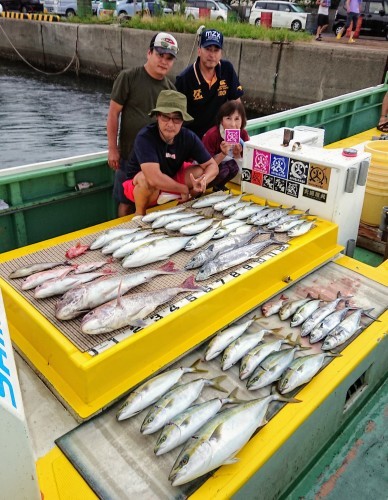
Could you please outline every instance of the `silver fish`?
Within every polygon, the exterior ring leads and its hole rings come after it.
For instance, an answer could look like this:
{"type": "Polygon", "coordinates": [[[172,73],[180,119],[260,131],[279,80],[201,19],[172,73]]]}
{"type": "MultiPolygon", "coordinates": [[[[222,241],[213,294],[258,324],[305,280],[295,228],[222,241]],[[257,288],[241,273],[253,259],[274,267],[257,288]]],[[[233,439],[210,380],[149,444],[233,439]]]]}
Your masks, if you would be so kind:
{"type": "Polygon", "coordinates": [[[175,221],[181,221],[185,219],[189,219],[196,215],[195,212],[179,212],[177,213],[167,214],[160,217],[155,220],[151,225],[152,229],[156,229],[159,228],[164,227],[168,224],[175,221]]]}
{"type": "Polygon", "coordinates": [[[317,342],[321,340],[327,336],[336,326],[338,326],[345,317],[347,313],[351,308],[346,306],[345,308],[335,311],[322,320],[319,324],[314,327],[310,334],[309,338],[309,342],[312,344],[317,342]]]}
{"type": "Polygon", "coordinates": [[[276,209],[265,215],[254,220],[253,224],[256,225],[265,225],[269,223],[279,219],[286,213],[287,213],[295,208],[296,207],[290,207],[292,208],[287,208],[283,209],[283,208],[276,209]]]}
{"type": "Polygon", "coordinates": [[[190,439],[179,455],[170,472],[169,479],[174,487],[184,484],[213,470],[224,464],[236,462],[235,456],[249,440],[257,429],[266,423],[265,416],[268,410],[269,404],[273,401],[299,402],[299,400],[285,398],[277,394],[272,394],[267,397],[250,401],[219,413],[200,429],[194,438],[190,439]]]}
{"type": "Polygon", "coordinates": [[[267,227],[269,229],[274,229],[280,225],[287,222],[292,221],[298,221],[303,222],[299,220],[303,217],[303,214],[287,214],[276,220],[268,224],[267,227]]]}
{"type": "Polygon", "coordinates": [[[283,344],[297,345],[292,340],[292,333],[285,338],[282,338],[274,341],[268,342],[263,343],[257,346],[250,351],[242,358],[240,366],[239,375],[240,379],[243,380],[251,376],[255,370],[266,357],[273,352],[276,352],[280,350],[283,344]]]}
{"type": "Polygon", "coordinates": [[[128,296],[124,296],[101,305],[84,316],[81,325],[81,331],[86,334],[91,335],[109,333],[123,327],[131,325],[139,325],[140,321],[150,314],[159,306],[169,301],[181,293],[186,292],[194,292],[203,288],[194,285],[193,281],[193,277],[189,277],[181,286],[173,287],[151,292],[133,293],[128,296]]]}
{"type": "Polygon", "coordinates": [[[55,278],[45,281],[34,289],[34,297],[37,299],[41,299],[63,294],[70,289],[80,285],[94,280],[100,277],[105,276],[112,273],[111,269],[106,271],[96,272],[68,275],[64,277],[55,278]]]}
{"type": "Polygon", "coordinates": [[[180,233],[184,235],[195,235],[204,231],[212,225],[215,221],[214,219],[204,219],[184,226],[179,230],[180,233]]]}
{"type": "Polygon", "coordinates": [[[192,217],[179,220],[168,223],[165,227],[165,229],[172,231],[178,231],[184,226],[198,221],[205,218],[203,217],[205,216],[194,214],[194,212],[192,217]]]}
{"type": "Polygon", "coordinates": [[[157,457],[168,452],[187,441],[191,437],[207,422],[216,415],[221,408],[226,404],[234,403],[234,404],[244,402],[234,397],[238,389],[236,388],[230,395],[225,398],[215,398],[192,406],[179,414],[168,422],[163,429],[156,443],[154,451],[157,457]]]}
{"type": "Polygon", "coordinates": [[[236,220],[235,222],[231,223],[224,227],[220,227],[216,232],[213,237],[213,239],[217,239],[224,238],[234,231],[237,228],[241,226],[245,225],[244,221],[240,221],[236,220]]]}
{"type": "Polygon", "coordinates": [[[239,337],[252,325],[256,319],[255,317],[251,319],[242,323],[235,324],[223,330],[214,337],[210,342],[205,352],[205,360],[208,361],[216,357],[227,347],[234,341],[239,337]]]}
{"type": "Polygon", "coordinates": [[[253,204],[251,205],[246,205],[240,208],[239,208],[232,214],[234,219],[241,220],[247,219],[251,216],[255,214],[257,214],[268,208],[267,206],[257,205],[258,204],[253,204]]]}
{"type": "Polygon", "coordinates": [[[213,237],[215,233],[218,229],[219,228],[219,224],[217,224],[212,227],[211,228],[196,235],[187,242],[189,243],[186,244],[184,249],[187,251],[192,251],[197,249],[201,247],[210,241],[213,237]]]}
{"type": "Polygon", "coordinates": [[[279,312],[279,311],[287,300],[289,298],[282,294],[281,295],[278,299],[272,300],[269,301],[262,305],[261,308],[262,312],[265,317],[268,317],[279,312]]]}
{"type": "Polygon", "coordinates": [[[155,240],[149,243],[145,243],[135,249],[125,257],[122,263],[123,268],[132,268],[142,266],[169,258],[172,255],[182,250],[191,238],[191,236],[185,237],[167,237],[159,240],[155,240]]]}
{"type": "Polygon", "coordinates": [[[185,266],[186,270],[197,268],[216,257],[220,253],[221,253],[240,247],[248,243],[255,237],[261,233],[260,229],[247,234],[234,236],[230,236],[216,241],[206,248],[198,253],[193,257],[190,260],[185,266]]]}
{"type": "Polygon", "coordinates": [[[243,234],[247,234],[251,232],[252,230],[252,226],[250,225],[245,224],[238,227],[233,228],[233,229],[229,234],[230,236],[234,236],[243,234]]]}
{"type": "Polygon", "coordinates": [[[346,300],[352,297],[342,297],[339,291],[336,299],[330,302],[324,306],[314,311],[303,323],[301,329],[301,333],[300,333],[302,337],[307,336],[314,328],[316,326],[325,318],[330,314],[335,311],[338,304],[343,300],[346,300]]]}
{"type": "Polygon", "coordinates": [[[247,223],[252,224],[254,224],[254,222],[265,215],[266,215],[274,211],[276,209],[272,207],[263,207],[265,208],[261,211],[257,213],[255,213],[248,217],[247,222],[247,223]]]}
{"type": "Polygon", "coordinates": [[[27,277],[33,274],[44,271],[52,269],[59,266],[70,265],[66,260],[65,262],[50,262],[33,264],[33,265],[17,269],[10,273],[9,278],[13,279],[27,277]]]}
{"type": "Polygon", "coordinates": [[[297,310],[292,317],[290,324],[291,327],[300,326],[314,311],[318,309],[321,302],[321,298],[317,298],[319,299],[310,300],[299,308],[297,310]]]}
{"type": "Polygon", "coordinates": [[[294,360],[282,375],[278,385],[280,394],[284,394],[289,393],[298,387],[309,382],[318,372],[322,367],[326,357],[334,357],[338,356],[337,354],[325,353],[321,353],[317,354],[313,354],[300,357],[294,360]]]}
{"type": "Polygon", "coordinates": [[[246,206],[250,206],[253,202],[243,201],[243,200],[239,202],[224,209],[222,213],[224,217],[228,217],[233,216],[233,215],[237,210],[246,206]]]}
{"type": "Polygon", "coordinates": [[[212,275],[228,269],[251,259],[257,258],[257,254],[264,250],[266,248],[272,245],[283,245],[283,243],[271,238],[272,239],[257,243],[252,243],[243,247],[220,254],[212,261],[205,264],[199,271],[196,277],[196,281],[200,281],[208,279],[212,275]]]}
{"type": "Polygon", "coordinates": [[[159,399],[177,383],[185,373],[207,373],[207,370],[197,368],[201,361],[202,360],[197,360],[189,367],[182,367],[166,371],[149,379],[131,392],[119,410],[116,417],[118,422],[136,415],[159,399]]]}
{"type": "Polygon", "coordinates": [[[158,218],[164,215],[180,212],[185,210],[186,208],[183,206],[176,206],[174,207],[162,210],[156,210],[147,214],[142,217],[142,222],[150,223],[157,219],[158,218]]]}
{"type": "Polygon", "coordinates": [[[165,234],[150,234],[139,240],[131,241],[124,244],[118,248],[113,252],[113,257],[119,259],[124,257],[129,254],[137,248],[144,244],[149,243],[153,241],[160,240],[168,236],[165,234]]]}
{"type": "Polygon", "coordinates": [[[309,293],[305,299],[300,299],[292,301],[290,301],[283,305],[279,311],[279,316],[281,320],[285,320],[289,318],[294,315],[298,309],[304,305],[311,300],[314,300],[314,296],[313,298],[309,293]]]}
{"type": "Polygon", "coordinates": [[[250,333],[246,333],[233,342],[226,348],[221,360],[221,367],[223,371],[227,370],[233,366],[263,339],[264,335],[273,333],[273,330],[264,329],[258,330],[260,331],[250,333]]]}
{"type": "Polygon", "coordinates": [[[63,277],[75,269],[75,266],[70,266],[68,267],[60,267],[55,269],[51,269],[32,274],[24,279],[21,285],[21,290],[29,290],[34,288],[40,285],[46,281],[50,279],[56,278],[63,277]]]}
{"type": "Polygon", "coordinates": [[[326,336],[325,340],[321,348],[323,350],[331,350],[341,345],[351,338],[358,331],[363,328],[361,325],[361,318],[362,314],[368,313],[374,309],[362,310],[364,309],[358,309],[345,318],[334,330],[332,330],[328,336],[326,336]]]}
{"type": "Polygon", "coordinates": [[[293,228],[297,226],[302,224],[305,221],[297,220],[291,220],[284,222],[280,224],[278,219],[278,224],[279,225],[275,226],[274,230],[276,233],[283,232],[283,233],[289,231],[293,228]]]}
{"type": "Polygon", "coordinates": [[[85,312],[113,299],[117,298],[119,292],[123,295],[131,289],[139,285],[147,282],[159,275],[174,273],[179,272],[174,267],[174,263],[169,262],[159,268],[150,270],[132,273],[124,276],[119,276],[104,278],[94,282],[79,286],[70,290],[63,295],[58,301],[55,308],[55,316],[61,320],[69,320],[75,318],[85,312]]]}
{"type": "Polygon", "coordinates": [[[103,261],[98,261],[85,263],[76,265],[76,269],[74,270],[74,274],[76,274],[89,273],[101,268],[108,264],[111,264],[113,261],[112,257],[108,259],[103,261]]]}
{"type": "Polygon", "coordinates": [[[108,230],[99,236],[94,240],[90,246],[90,250],[95,250],[101,248],[106,245],[112,240],[122,236],[131,234],[140,230],[140,228],[113,228],[108,230]]]}
{"type": "Polygon", "coordinates": [[[314,221],[305,221],[301,224],[291,229],[286,234],[290,237],[294,237],[302,235],[306,233],[317,226],[314,224],[315,218],[314,221]]]}
{"type": "Polygon", "coordinates": [[[200,198],[194,202],[191,206],[193,208],[204,208],[213,206],[217,203],[233,196],[229,193],[219,194],[214,193],[200,198]]]}
{"type": "Polygon", "coordinates": [[[242,194],[238,196],[232,196],[224,200],[217,203],[213,206],[214,210],[218,211],[222,211],[221,212],[230,206],[231,206],[239,202],[244,195],[245,194],[242,194]]]}
{"type": "Polygon", "coordinates": [[[190,406],[200,395],[205,386],[209,386],[221,391],[228,392],[218,384],[226,378],[224,375],[213,379],[200,378],[174,387],[157,401],[153,407],[149,411],[144,420],[140,430],[142,434],[149,435],[163,428],[168,422],[190,406]]]}
{"type": "Polygon", "coordinates": [[[130,234],[122,236],[111,241],[101,249],[102,253],[105,255],[109,254],[113,254],[116,250],[127,244],[127,243],[142,240],[149,235],[153,234],[151,229],[144,230],[140,230],[135,233],[130,234]]]}
{"type": "Polygon", "coordinates": [[[248,380],[247,385],[248,390],[255,390],[260,389],[278,380],[291,363],[293,361],[295,353],[299,350],[304,350],[307,348],[302,348],[298,345],[292,348],[282,350],[269,354],[256,369],[248,380]]]}

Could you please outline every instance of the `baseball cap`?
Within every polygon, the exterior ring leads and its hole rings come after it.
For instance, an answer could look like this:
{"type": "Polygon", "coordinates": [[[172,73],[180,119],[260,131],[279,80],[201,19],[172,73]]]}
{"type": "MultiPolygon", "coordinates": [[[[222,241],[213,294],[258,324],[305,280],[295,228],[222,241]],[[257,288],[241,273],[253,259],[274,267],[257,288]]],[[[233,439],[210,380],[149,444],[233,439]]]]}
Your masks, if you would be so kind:
{"type": "Polygon", "coordinates": [[[178,50],[178,46],[177,41],[170,33],[160,32],[153,37],[150,43],[150,49],[156,49],[158,53],[163,54],[165,53],[173,55],[175,57],[177,57],[178,50]]]}
{"type": "Polygon", "coordinates": [[[216,30],[209,29],[207,30],[202,31],[199,46],[205,48],[211,46],[215,46],[221,49],[222,49],[223,45],[223,34],[220,32],[216,30]]]}

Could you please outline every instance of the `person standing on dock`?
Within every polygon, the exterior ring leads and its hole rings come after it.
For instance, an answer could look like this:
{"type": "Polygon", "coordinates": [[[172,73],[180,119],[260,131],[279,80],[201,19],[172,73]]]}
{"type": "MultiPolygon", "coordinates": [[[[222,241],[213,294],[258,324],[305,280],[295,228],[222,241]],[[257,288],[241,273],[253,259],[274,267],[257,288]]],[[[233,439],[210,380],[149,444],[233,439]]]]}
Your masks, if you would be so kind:
{"type": "Polygon", "coordinates": [[[347,17],[345,25],[338,33],[336,37],[337,39],[341,39],[345,34],[348,28],[352,25],[350,37],[348,43],[355,43],[354,37],[360,13],[360,7],[363,0],[346,0],[345,6],[347,13],[347,17]]]}
{"type": "Polygon", "coordinates": [[[197,60],[177,76],[175,84],[177,90],[186,95],[188,103],[188,112],[194,117],[194,121],[187,126],[200,137],[215,124],[217,113],[222,104],[229,100],[239,100],[243,94],[243,90],[232,64],[228,61],[222,59],[223,37],[222,33],[213,29],[204,29],[201,34],[199,44],[197,60]]]}
{"type": "Polygon", "coordinates": [[[218,166],[197,136],[190,130],[182,126],[184,122],[188,122],[193,119],[187,112],[187,100],[185,95],[173,90],[165,90],[160,93],[155,107],[151,110],[150,115],[156,115],[156,123],[152,123],[143,128],[137,135],[129,164],[127,179],[123,184],[123,189],[126,197],[137,205],[135,215],[144,215],[148,207],[155,205],[161,192],[176,193],[183,202],[203,193],[210,182],[214,180],[218,173],[218,166]],[[188,162],[193,159],[196,163],[188,162]]]}
{"type": "Polygon", "coordinates": [[[329,0],[317,0],[316,3],[319,6],[318,9],[317,30],[316,35],[316,41],[322,41],[322,35],[321,37],[322,32],[326,30],[329,24],[329,9],[331,1],[329,0]]]}
{"type": "Polygon", "coordinates": [[[128,162],[136,136],[140,129],[151,122],[149,111],[155,106],[158,96],[162,90],[175,89],[174,85],[166,76],[172,68],[178,53],[178,45],[176,40],[171,34],[162,32],[152,38],[147,54],[147,61],[143,66],[121,71],[114,83],[111,98],[107,121],[108,151],[108,164],[115,172],[113,195],[118,204],[118,216],[122,217],[135,212],[135,205],[125,197],[122,185],[127,178],[128,162]]]}

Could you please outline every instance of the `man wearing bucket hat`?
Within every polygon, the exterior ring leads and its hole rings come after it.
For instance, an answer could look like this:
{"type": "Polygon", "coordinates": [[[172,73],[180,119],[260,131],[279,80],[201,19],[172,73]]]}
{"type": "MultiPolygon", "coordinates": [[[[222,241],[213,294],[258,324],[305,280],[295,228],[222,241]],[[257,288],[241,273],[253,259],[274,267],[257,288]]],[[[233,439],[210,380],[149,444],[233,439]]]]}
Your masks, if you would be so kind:
{"type": "Polygon", "coordinates": [[[198,57],[194,64],[186,68],[181,74],[177,76],[175,85],[178,91],[186,95],[188,102],[188,111],[194,118],[194,122],[187,126],[201,138],[207,130],[214,125],[217,113],[222,104],[229,100],[238,100],[243,94],[243,90],[233,66],[229,61],[221,59],[223,44],[223,34],[215,29],[204,29],[201,34],[199,42],[198,57]]]}
{"type": "Polygon", "coordinates": [[[160,91],[166,89],[176,89],[166,75],[171,70],[178,53],[178,45],[176,39],[168,33],[161,32],[152,37],[147,54],[147,61],[145,65],[128,70],[121,71],[114,83],[111,98],[107,121],[108,149],[108,164],[115,171],[115,179],[113,195],[118,204],[118,216],[121,217],[133,213],[135,209],[134,205],[124,196],[122,184],[125,179],[128,162],[136,136],[140,129],[152,121],[148,113],[154,106],[160,91]]]}
{"type": "Polygon", "coordinates": [[[187,99],[183,94],[172,90],[163,90],[158,97],[155,107],[151,110],[150,115],[156,115],[156,123],[149,124],[138,133],[129,163],[127,174],[128,179],[123,184],[125,196],[136,205],[136,215],[144,215],[148,207],[156,204],[161,191],[177,194],[183,202],[204,192],[207,186],[218,174],[218,167],[215,161],[207,151],[198,137],[190,130],[182,126],[184,121],[188,122],[193,119],[187,112],[187,99]],[[183,165],[190,160],[195,160],[198,164],[183,165]]]}

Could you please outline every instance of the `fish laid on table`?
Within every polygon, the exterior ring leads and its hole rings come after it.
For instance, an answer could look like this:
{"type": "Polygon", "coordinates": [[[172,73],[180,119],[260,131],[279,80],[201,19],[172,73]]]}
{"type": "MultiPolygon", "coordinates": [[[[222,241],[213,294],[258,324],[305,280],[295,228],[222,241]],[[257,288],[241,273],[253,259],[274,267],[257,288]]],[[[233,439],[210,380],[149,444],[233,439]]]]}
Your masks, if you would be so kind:
{"type": "Polygon", "coordinates": [[[276,220],[278,220],[287,213],[288,213],[294,209],[296,208],[294,207],[290,207],[292,208],[284,208],[275,209],[265,215],[254,220],[253,224],[256,225],[265,225],[276,220]]]}
{"type": "Polygon", "coordinates": [[[268,317],[279,312],[279,311],[288,299],[289,298],[282,294],[281,295],[278,299],[271,300],[262,305],[261,308],[262,312],[265,317],[268,317]]]}
{"type": "Polygon", "coordinates": [[[244,403],[235,396],[238,390],[236,387],[226,398],[215,398],[192,406],[179,414],[168,422],[164,427],[156,443],[154,451],[157,456],[164,454],[184,443],[190,438],[207,422],[216,415],[225,404],[229,404],[244,403]]]}
{"type": "Polygon", "coordinates": [[[168,302],[181,293],[186,292],[194,292],[203,289],[194,284],[193,277],[189,277],[185,282],[178,286],[155,291],[139,293],[135,293],[125,296],[121,296],[94,309],[84,316],[81,325],[81,331],[86,334],[91,335],[108,333],[127,326],[134,325],[138,326],[144,318],[150,314],[159,306],[168,302]]]}
{"type": "Polygon", "coordinates": [[[269,229],[274,229],[280,225],[290,221],[293,221],[304,222],[299,220],[306,214],[287,214],[276,220],[268,224],[267,227],[269,229]]]}
{"type": "Polygon", "coordinates": [[[250,205],[246,204],[246,205],[237,209],[232,215],[234,219],[239,220],[243,220],[247,219],[255,214],[257,214],[268,208],[267,206],[260,205],[254,204],[250,205]]]}
{"type": "Polygon", "coordinates": [[[185,266],[186,270],[197,268],[201,266],[207,262],[213,259],[219,254],[233,249],[238,248],[248,243],[255,237],[260,234],[262,234],[261,230],[252,230],[250,233],[242,235],[230,236],[227,237],[214,242],[205,249],[200,251],[194,256],[190,260],[185,266]]]}
{"type": "Polygon", "coordinates": [[[94,282],[79,286],[68,291],[58,300],[55,309],[55,315],[57,319],[64,320],[70,320],[104,303],[112,300],[118,297],[118,292],[122,295],[131,289],[141,284],[146,283],[155,277],[161,275],[179,272],[174,266],[174,262],[169,262],[159,268],[150,270],[132,273],[127,275],[104,278],[94,282]]]}
{"type": "Polygon", "coordinates": [[[147,235],[153,234],[151,229],[145,230],[139,230],[136,232],[116,238],[112,240],[106,245],[102,246],[101,252],[105,255],[112,254],[119,248],[130,242],[137,241],[144,239],[147,235]]]}
{"type": "MultiPolygon", "coordinates": [[[[284,233],[289,231],[293,228],[299,226],[297,225],[301,225],[304,221],[298,220],[290,220],[280,224],[278,223],[275,227],[274,229],[275,233],[284,233]]],[[[268,226],[266,227],[269,227],[269,223],[268,226]]]]}
{"type": "Polygon", "coordinates": [[[233,324],[233,325],[223,330],[214,337],[210,342],[205,352],[205,360],[208,361],[216,357],[227,347],[234,341],[244,333],[256,320],[255,317],[242,323],[233,324]]]}
{"type": "Polygon", "coordinates": [[[149,435],[161,429],[172,419],[188,408],[200,395],[204,387],[208,386],[223,392],[228,392],[220,384],[227,376],[220,376],[212,379],[200,378],[174,387],[159,399],[149,411],[144,420],[140,430],[142,434],[149,435]]]}
{"type": "Polygon", "coordinates": [[[213,239],[219,239],[224,238],[229,235],[237,228],[241,226],[245,225],[245,222],[241,220],[235,220],[235,221],[225,226],[221,226],[216,232],[213,237],[213,239]]]}
{"type": "Polygon", "coordinates": [[[252,224],[257,220],[265,215],[266,215],[274,211],[276,209],[273,207],[265,206],[262,211],[257,212],[248,217],[247,222],[247,223],[252,224]]]}
{"type": "Polygon", "coordinates": [[[367,310],[359,309],[352,313],[348,316],[333,330],[327,335],[323,344],[321,348],[323,350],[331,350],[341,345],[347,341],[361,329],[363,328],[361,324],[361,319],[362,313],[370,317],[369,313],[374,309],[372,308],[367,310]]]}
{"type": "Polygon", "coordinates": [[[213,206],[214,210],[222,212],[224,210],[230,206],[231,206],[239,202],[245,194],[243,192],[243,194],[236,196],[232,196],[222,201],[220,201],[213,206]]]}
{"type": "Polygon", "coordinates": [[[150,234],[139,240],[130,241],[118,248],[113,252],[113,257],[119,259],[123,258],[142,245],[153,241],[160,240],[168,236],[165,234],[150,234]]]}
{"type": "Polygon", "coordinates": [[[185,246],[185,250],[188,251],[192,251],[197,249],[201,247],[210,241],[219,227],[219,223],[202,232],[196,235],[192,238],[189,241],[185,246]]]}
{"type": "Polygon", "coordinates": [[[298,387],[309,382],[318,372],[322,367],[326,357],[336,357],[341,355],[329,353],[320,353],[316,354],[313,354],[300,357],[292,361],[290,365],[283,374],[279,382],[278,387],[281,394],[289,393],[298,387]]]}
{"type": "Polygon", "coordinates": [[[241,200],[241,201],[228,207],[225,209],[224,209],[222,213],[224,217],[232,217],[233,219],[233,214],[238,210],[244,207],[249,206],[253,204],[253,202],[241,200]]]}
{"type": "Polygon", "coordinates": [[[299,299],[292,301],[290,301],[283,305],[279,311],[279,316],[281,320],[285,320],[289,318],[295,314],[297,310],[307,303],[308,302],[312,300],[315,300],[313,296],[311,296],[309,292],[307,296],[305,299],[299,299]]]}
{"type": "Polygon", "coordinates": [[[103,276],[106,276],[113,273],[114,271],[107,269],[102,271],[87,273],[67,275],[63,277],[55,278],[45,281],[34,289],[34,297],[37,299],[41,299],[63,294],[69,290],[84,283],[87,283],[103,276]]]}
{"type": "Polygon", "coordinates": [[[119,410],[116,417],[120,421],[136,415],[149,406],[154,403],[174,386],[181,378],[186,373],[207,373],[207,370],[198,368],[201,360],[197,360],[189,367],[181,367],[169,370],[153,377],[139,386],[131,392],[119,410]]]}
{"type": "Polygon", "coordinates": [[[191,208],[196,208],[194,209],[201,208],[211,207],[213,206],[217,203],[225,200],[230,197],[233,196],[229,193],[219,194],[215,193],[200,198],[194,202],[191,206],[191,208]]]}
{"type": "Polygon", "coordinates": [[[35,273],[25,278],[21,284],[21,290],[29,290],[34,288],[40,285],[46,281],[50,279],[62,277],[66,276],[69,273],[73,271],[76,267],[74,266],[70,266],[66,267],[58,267],[54,269],[50,269],[48,270],[35,273]]]}
{"type": "Polygon", "coordinates": [[[265,334],[274,334],[276,330],[262,329],[255,332],[249,333],[245,333],[238,338],[229,345],[225,350],[221,360],[221,369],[224,371],[229,369],[233,366],[251,350],[261,342],[265,334]]]}
{"type": "Polygon", "coordinates": [[[303,323],[301,329],[301,335],[302,337],[306,336],[325,318],[330,314],[335,311],[338,304],[342,301],[351,298],[350,296],[344,298],[339,291],[337,294],[337,299],[330,302],[324,306],[319,308],[312,313],[303,323]]]}
{"type": "Polygon", "coordinates": [[[218,222],[214,219],[208,219],[204,218],[204,219],[189,224],[182,227],[179,231],[181,234],[186,235],[195,235],[204,231],[210,227],[214,222],[218,222]]]}
{"type": "Polygon", "coordinates": [[[299,350],[306,350],[310,348],[304,348],[297,344],[295,347],[278,351],[270,354],[264,359],[256,369],[248,380],[247,385],[248,390],[255,390],[260,389],[280,379],[285,370],[286,370],[293,360],[295,353],[299,350]]]}
{"type": "Polygon", "coordinates": [[[250,401],[226,410],[216,415],[198,431],[194,437],[187,442],[174,464],[170,473],[169,478],[173,486],[179,486],[199,477],[223,465],[237,462],[235,456],[249,440],[257,429],[266,423],[265,417],[270,403],[274,401],[282,401],[295,403],[300,401],[295,399],[288,399],[276,393],[263,398],[250,401]]]}
{"type": "Polygon", "coordinates": [[[134,228],[113,228],[106,231],[95,239],[90,246],[90,250],[95,250],[103,247],[113,240],[122,236],[131,234],[140,230],[140,227],[134,228]]]}
{"type": "Polygon", "coordinates": [[[277,340],[272,341],[263,343],[257,346],[250,351],[242,358],[240,366],[239,375],[240,379],[243,380],[251,376],[254,371],[266,357],[270,355],[271,353],[280,351],[283,344],[287,344],[295,346],[298,342],[292,342],[292,333],[285,338],[281,338],[277,340]]]}
{"type": "Polygon", "coordinates": [[[186,210],[186,207],[182,206],[176,206],[174,207],[162,210],[158,210],[151,212],[147,214],[142,217],[142,222],[150,223],[157,219],[158,218],[164,215],[180,212],[186,210]]]}
{"type": "Polygon", "coordinates": [[[309,342],[312,344],[317,342],[323,339],[337,326],[338,326],[345,317],[349,310],[355,309],[356,308],[346,306],[342,309],[335,311],[322,320],[319,324],[314,327],[310,334],[309,338],[309,342]]]}
{"type": "Polygon", "coordinates": [[[66,261],[64,262],[49,262],[39,263],[17,269],[13,271],[9,274],[9,278],[13,279],[20,278],[24,278],[32,275],[33,274],[52,269],[60,266],[71,265],[66,261]]]}
{"type": "Polygon", "coordinates": [[[167,214],[163,215],[154,220],[151,225],[152,229],[156,229],[164,227],[168,224],[175,221],[181,221],[185,219],[189,219],[198,214],[194,213],[196,212],[175,212],[177,213],[167,214]]]}
{"type": "Polygon", "coordinates": [[[77,244],[67,250],[65,254],[66,258],[71,259],[75,258],[83,254],[87,251],[89,250],[90,246],[91,245],[81,244],[81,242],[77,242],[77,244]]]}
{"type": "Polygon", "coordinates": [[[257,254],[264,250],[266,248],[272,245],[283,245],[283,242],[271,238],[265,241],[256,243],[252,243],[240,248],[235,249],[218,255],[215,259],[203,265],[203,266],[199,271],[196,277],[196,281],[200,281],[208,279],[211,276],[222,271],[224,271],[239,264],[241,264],[251,259],[257,258],[257,254]]]}
{"type": "Polygon", "coordinates": [[[300,224],[295,227],[294,227],[287,232],[288,237],[294,237],[302,235],[306,233],[317,226],[314,223],[315,219],[311,221],[305,221],[301,224],[300,224]]]}
{"type": "Polygon", "coordinates": [[[322,301],[320,298],[316,299],[310,300],[300,307],[297,310],[293,315],[290,324],[291,327],[295,327],[301,325],[305,321],[306,321],[309,316],[314,313],[314,311],[318,309],[320,304],[322,301]]]}
{"type": "Polygon", "coordinates": [[[146,243],[138,247],[128,254],[122,262],[122,266],[125,268],[132,268],[141,266],[167,259],[167,258],[183,249],[192,236],[180,237],[172,236],[146,243]]]}
{"type": "Polygon", "coordinates": [[[233,228],[233,230],[228,234],[231,236],[239,235],[243,234],[247,234],[251,232],[252,230],[252,226],[247,224],[245,224],[238,227],[233,228]]]}
{"type": "Polygon", "coordinates": [[[110,258],[109,259],[102,261],[97,261],[88,263],[78,264],[76,266],[74,273],[75,274],[89,273],[95,271],[100,268],[112,263],[114,259],[110,258]]]}
{"type": "Polygon", "coordinates": [[[189,218],[185,218],[180,220],[174,221],[167,224],[166,223],[165,229],[171,231],[178,231],[184,226],[198,221],[205,218],[204,217],[204,216],[193,213],[193,216],[189,218]]]}

